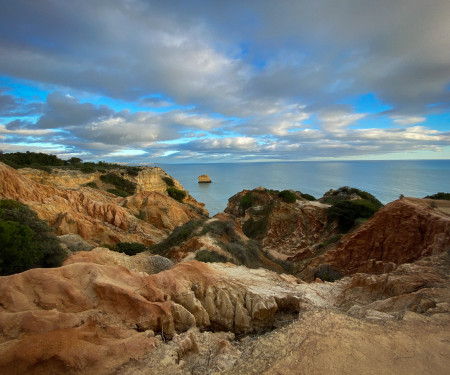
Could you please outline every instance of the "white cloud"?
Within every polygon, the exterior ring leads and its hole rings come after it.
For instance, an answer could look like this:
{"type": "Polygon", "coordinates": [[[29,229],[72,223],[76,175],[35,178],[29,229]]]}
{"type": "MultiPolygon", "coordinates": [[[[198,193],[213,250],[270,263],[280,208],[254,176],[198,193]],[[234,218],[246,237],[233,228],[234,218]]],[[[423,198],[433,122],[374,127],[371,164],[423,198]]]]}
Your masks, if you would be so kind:
{"type": "Polygon", "coordinates": [[[391,116],[392,119],[395,124],[402,125],[402,126],[407,125],[411,125],[424,122],[426,121],[426,118],[421,116],[403,116],[397,115],[399,116],[391,116]]]}

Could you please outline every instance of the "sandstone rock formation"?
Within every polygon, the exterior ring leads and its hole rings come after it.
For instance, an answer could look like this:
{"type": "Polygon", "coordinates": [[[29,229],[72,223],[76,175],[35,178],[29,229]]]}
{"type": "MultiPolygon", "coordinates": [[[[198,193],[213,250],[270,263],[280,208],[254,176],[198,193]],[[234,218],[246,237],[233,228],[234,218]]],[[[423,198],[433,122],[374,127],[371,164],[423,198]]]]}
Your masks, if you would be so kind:
{"type": "Polygon", "coordinates": [[[225,212],[237,217],[245,233],[250,237],[261,241],[263,249],[269,252],[274,256],[283,259],[300,254],[311,255],[315,245],[319,244],[335,233],[336,227],[334,223],[329,224],[327,220],[327,210],[329,206],[315,201],[311,202],[302,198],[299,192],[295,203],[287,203],[269,190],[261,188],[250,191],[245,190],[230,198],[225,212]],[[251,206],[244,209],[242,205],[242,200],[249,196],[251,200],[251,206]]]}
{"type": "Polygon", "coordinates": [[[435,208],[431,206],[430,201],[411,198],[405,198],[390,203],[378,211],[369,221],[354,232],[347,235],[343,238],[335,249],[327,251],[324,255],[314,258],[308,266],[301,274],[302,278],[312,280],[314,271],[320,264],[328,264],[338,269],[346,275],[358,272],[381,273],[394,269],[400,264],[412,262],[425,256],[443,253],[450,249],[450,215],[446,212],[447,202],[443,201],[434,201],[435,208]]]}
{"type": "Polygon", "coordinates": [[[96,243],[139,242],[150,244],[161,241],[176,226],[192,219],[208,216],[201,204],[193,202],[193,198],[186,204],[182,204],[165,195],[158,193],[144,192],[128,198],[120,198],[101,190],[84,187],[79,187],[75,190],[64,189],[35,182],[21,175],[15,170],[5,165],[0,162],[0,198],[14,199],[26,204],[37,213],[40,218],[48,221],[50,225],[56,228],[57,234],[78,234],[85,239],[91,240],[96,243]],[[143,212],[142,221],[138,216],[143,212]],[[160,208],[151,207],[153,204],[160,208]]]}
{"type": "Polygon", "coordinates": [[[244,267],[218,264],[210,266],[197,262],[186,262],[177,265],[170,270],[151,275],[129,271],[126,267],[77,262],[54,269],[33,269],[20,274],[0,278],[0,372],[11,374],[79,373],[88,374],[108,374],[116,367],[133,358],[141,357],[158,343],[154,336],[155,332],[164,340],[171,338],[178,332],[183,332],[194,326],[204,329],[214,327],[236,332],[249,332],[272,327],[281,313],[283,318],[289,312],[292,320],[305,303],[315,307],[327,305],[326,296],[333,286],[326,284],[297,284],[296,279],[291,276],[278,275],[265,270],[249,270],[244,267]]]}
{"type": "MultiPolygon", "coordinates": [[[[450,253],[429,257],[412,264],[401,266],[393,273],[380,276],[358,274],[334,283],[304,283],[292,276],[277,274],[263,269],[253,270],[228,264],[207,265],[197,262],[183,262],[166,271],[151,275],[135,272],[119,265],[104,265],[112,259],[95,263],[81,259],[83,255],[108,252],[101,249],[75,255],[62,267],[54,269],[35,269],[0,279],[0,372],[7,374],[102,374],[223,373],[233,374],[270,373],[296,374],[300,363],[309,374],[358,369],[359,373],[401,373],[404,369],[416,373],[444,374],[450,363],[450,253]],[[236,336],[246,332],[261,332],[256,336],[236,336]]],[[[124,263],[132,269],[132,262],[124,263]]]]}
{"type": "Polygon", "coordinates": [[[212,182],[210,178],[207,174],[203,174],[205,175],[200,175],[198,178],[198,182],[201,183],[210,183],[212,182]]]}

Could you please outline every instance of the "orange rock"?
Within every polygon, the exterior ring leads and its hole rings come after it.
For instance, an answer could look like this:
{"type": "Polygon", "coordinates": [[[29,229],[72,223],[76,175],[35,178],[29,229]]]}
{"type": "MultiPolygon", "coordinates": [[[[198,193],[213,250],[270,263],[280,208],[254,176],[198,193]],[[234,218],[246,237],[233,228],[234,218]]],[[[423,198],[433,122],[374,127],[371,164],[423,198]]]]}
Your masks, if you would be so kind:
{"type": "Polygon", "coordinates": [[[330,250],[323,255],[314,259],[301,276],[310,280],[314,271],[320,264],[329,264],[348,275],[356,272],[379,273],[388,272],[400,264],[409,263],[427,256],[441,253],[447,251],[450,247],[450,216],[444,212],[433,210],[420,199],[406,198],[389,203],[381,209],[366,223],[354,232],[347,235],[342,239],[336,249],[330,250]]]}
{"type": "Polygon", "coordinates": [[[134,196],[125,199],[116,197],[104,191],[86,188],[79,188],[79,190],[69,190],[41,184],[30,180],[4,164],[0,162],[0,198],[7,199],[14,199],[26,204],[37,213],[40,218],[48,221],[50,225],[56,228],[57,234],[78,234],[84,238],[98,243],[133,242],[140,242],[146,244],[152,244],[165,238],[174,227],[182,224],[194,218],[207,217],[207,211],[203,210],[199,203],[197,207],[191,202],[187,204],[182,204],[160,193],[154,192],[139,193],[134,196]],[[142,211],[142,221],[137,218],[142,211]]]}

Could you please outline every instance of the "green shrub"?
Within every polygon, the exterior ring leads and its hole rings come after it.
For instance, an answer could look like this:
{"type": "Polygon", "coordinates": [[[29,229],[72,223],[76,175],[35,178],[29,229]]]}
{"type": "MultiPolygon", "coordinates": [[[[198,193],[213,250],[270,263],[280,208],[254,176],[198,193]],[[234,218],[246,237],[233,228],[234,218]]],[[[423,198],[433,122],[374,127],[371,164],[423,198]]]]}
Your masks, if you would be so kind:
{"type": "Polygon", "coordinates": [[[168,187],[167,190],[168,195],[172,198],[180,202],[181,204],[183,201],[183,200],[186,196],[187,195],[185,191],[177,189],[174,187],[168,187]]]}
{"type": "Polygon", "coordinates": [[[130,195],[134,194],[136,189],[136,184],[114,173],[108,173],[100,176],[101,181],[114,185],[117,191],[123,191],[127,193],[130,195]]]}
{"type": "Polygon", "coordinates": [[[282,198],[283,201],[287,203],[295,203],[297,199],[297,197],[295,193],[289,190],[282,190],[278,195],[278,197],[282,198]]]}
{"type": "Polygon", "coordinates": [[[147,250],[147,248],[144,244],[131,242],[120,242],[116,244],[110,249],[128,255],[132,256],[147,250]]]}
{"type": "Polygon", "coordinates": [[[259,251],[258,247],[254,241],[249,240],[246,242],[239,241],[241,242],[220,243],[222,249],[231,254],[234,258],[238,260],[238,265],[245,265],[246,267],[253,268],[261,267],[262,265],[259,258],[259,251]]]}
{"type": "Polygon", "coordinates": [[[150,247],[150,252],[164,256],[166,256],[171,247],[178,246],[183,242],[192,237],[197,228],[203,224],[206,220],[192,220],[180,226],[175,228],[171,234],[163,241],[150,247]]]}
{"type": "Polygon", "coordinates": [[[250,238],[256,239],[260,239],[265,236],[269,223],[269,219],[268,215],[264,215],[261,219],[257,220],[255,220],[251,217],[243,224],[242,229],[245,235],[250,238]]]}
{"type": "Polygon", "coordinates": [[[450,193],[438,192],[438,193],[424,197],[427,199],[444,200],[450,200],[450,193]]]}
{"type": "Polygon", "coordinates": [[[203,227],[201,234],[202,235],[209,233],[219,237],[225,235],[229,236],[232,239],[236,239],[237,235],[235,231],[235,224],[233,220],[230,219],[225,221],[219,220],[215,220],[208,223],[203,227]]]}
{"type": "Polygon", "coordinates": [[[80,169],[81,172],[83,173],[90,174],[88,173],[93,173],[97,171],[93,166],[89,166],[89,165],[87,166],[82,166],[80,169]]]}
{"type": "Polygon", "coordinates": [[[29,167],[35,168],[45,166],[63,166],[67,163],[65,161],[58,158],[57,156],[49,154],[32,152],[26,151],[28,152],[23,152],[7,153],[1,154],[0,159],[4,163],[16,168],[20,168],[29,167]]]}
{"type": "Polygon", "coordinates": [[[375,214],[379,207],[373,203],[373,202],[361,199],[362,200],[339,201],[332,206],[328,208],[328,220],[337,220],[341,231],[346,232],[350,230],[354,225],[356,219],[361,218],[369,218],[375,214]]]}
{"type": "Polygon", "coordinates": [[[316,199],[315,197],[309,194],[305,193],[301,193],[302,197],[310,201],[315,201],[316,199]]]}
{"type": "Polygon", "coordinates": [[[240,207],[244,210],[245,210],[249,208],[253,205],[253,199],[251,193],[252,192],[247,192],[240,200],[240,207]]]}
{"type": "Polygon", "coordinates": [[[24,271],[31,268],[38,267],[55,267],[60,266],[66,254],[53,232],[46,222],[39,219],[35,212],[31,210],[25,205],[13,200],[0,200],[0,221],[1,225],[0,234],[0,274],[5,275],[24,271]]]}
{"type": "Polygon", "coordinates": [[[97,186],[96,182],[92,181],[87,183],[84,186],[93,188],[98,189],[98,184],[97,186]]]}
{"type": "Polygon", "coordinates": [[[168,187],[174,187],[174,183],[173,179],[167,176],[163,176],[165,177],[162,177],[163,181],[165,182],[168,187]]]}
{"type": "Polygon", "coordinates": [[[376,197],[369,193],[356,188],[352,188],[347,186],[345,186],[333,191],[332,194],[322,199],[325,203],[331,204],[335,204],[342,201],[350,200],[350,196],[354,194],[358,195],[361,199],[366,200],[370,202],[379,209],[384,205],[376,198],[376,197]]]}
{"type": "Polygon", "coordinates": [[[201,250],[196,252],[195,257],[196,260],[207,263],[218,262],[228,262],[230,261],[227,257],[222,254],[220,254],[215,251],[201,250]]]}
{"type": "Polygon", "coordinates": [[[141,167],[136,167],[130,166],[126,168],[127,174],[131,176],[138,176],[139,172],[141,171],[141,167]]]}

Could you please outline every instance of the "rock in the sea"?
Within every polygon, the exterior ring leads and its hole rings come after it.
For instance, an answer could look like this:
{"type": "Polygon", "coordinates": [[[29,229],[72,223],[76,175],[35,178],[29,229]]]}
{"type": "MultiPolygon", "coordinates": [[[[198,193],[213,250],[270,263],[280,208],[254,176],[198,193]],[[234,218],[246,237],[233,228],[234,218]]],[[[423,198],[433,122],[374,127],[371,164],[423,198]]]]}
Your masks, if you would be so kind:
{"type": "Polygon", "coordinates": [[[210,178],[207,174],[205,174],[198,177],[198,182],[201,183],[210,183],[212,182],[210,178]]]}

